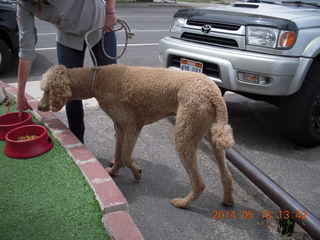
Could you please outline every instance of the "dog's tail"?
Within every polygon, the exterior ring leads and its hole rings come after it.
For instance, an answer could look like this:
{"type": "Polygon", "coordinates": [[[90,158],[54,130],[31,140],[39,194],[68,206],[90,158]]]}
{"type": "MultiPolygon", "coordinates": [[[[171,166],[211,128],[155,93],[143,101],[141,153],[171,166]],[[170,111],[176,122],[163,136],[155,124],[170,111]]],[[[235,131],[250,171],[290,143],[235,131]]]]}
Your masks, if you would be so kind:
{"type": "Polygon", "coordinates": [[[219,97],[216,98],[212,98],[211,102],[215,109],[216,113],[216,123],[214,123],[210,130],[211,134],[211,140],[216,149],[224,149],[231,148],[234,144],[233,132],[231,127],[228,123],[228,114],[226,104],[223,98],[219,96],[219,97]]]}

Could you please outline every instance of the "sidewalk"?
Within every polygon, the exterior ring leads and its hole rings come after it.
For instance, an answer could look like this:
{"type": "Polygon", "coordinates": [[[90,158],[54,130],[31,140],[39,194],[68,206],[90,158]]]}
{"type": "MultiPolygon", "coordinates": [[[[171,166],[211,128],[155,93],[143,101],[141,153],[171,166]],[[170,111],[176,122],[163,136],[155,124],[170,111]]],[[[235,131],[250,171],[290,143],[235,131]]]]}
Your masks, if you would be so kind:
{"type": "MultiPolygon", "coordinates": [[[[31,81],[27,82],[26,89],[26,93],[33,97],[34,98],[38,101],[41,99],[42,93],[41,89],[40,88],[40,80],[34,80],[36,81],[31,81]]],[[[83,103],[85,108],[89,108],[98,107],[98,103],[97,103],[96,99],[92,98],[90,99],[84,100],[83,103]]],[[[10,85],[16,88],[18,84],[16,83],[10,83],[10,85]]],[[[64,111],[64,110],[65,109],[61,110],[64,111]]]]}

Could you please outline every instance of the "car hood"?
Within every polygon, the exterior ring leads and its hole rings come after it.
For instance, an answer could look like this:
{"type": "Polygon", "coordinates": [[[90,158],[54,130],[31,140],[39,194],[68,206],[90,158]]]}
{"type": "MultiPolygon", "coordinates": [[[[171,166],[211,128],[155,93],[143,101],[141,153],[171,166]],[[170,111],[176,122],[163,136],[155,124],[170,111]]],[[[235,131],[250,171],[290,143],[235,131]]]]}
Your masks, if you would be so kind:
{"type": "Polygon", "coordinates": [[[16,10],[16,3],[15,1],[7,0],[0,0],[0,10],[12,11],[15,12],[16,10]]]}
{"type": "Polygon", "coordinates": [[[190,19],[206,21],[225,22],[232,24],[251,25],[269,25],[282,28],[283,29],[289,29],[294,30],[294,28],[316,27],[320,25],[320,8],[305,6],[307,5],[299,6],[294,4],[286,5],[259,3],[237,3],[235,4],[226,6],[220,5],[205,8],[189,9],[185,9],[178,11],[175,17],[182,17],[190,19]]]}

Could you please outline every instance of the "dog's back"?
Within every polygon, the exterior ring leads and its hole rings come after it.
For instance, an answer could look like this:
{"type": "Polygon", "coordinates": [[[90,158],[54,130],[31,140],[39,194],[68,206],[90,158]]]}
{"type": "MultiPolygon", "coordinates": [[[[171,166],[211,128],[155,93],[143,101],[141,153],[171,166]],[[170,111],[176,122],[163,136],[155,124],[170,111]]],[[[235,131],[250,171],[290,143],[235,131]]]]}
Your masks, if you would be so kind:
{"type": "Polygon", "coordinates": [[[153,115],[156,113],[162,113],[166,115],[171,115],[176,113],[179,103],[185,102],[194,103],[196,108],[204,108],[206,104],[211,109],[210,96],[221,95],[220,91],[214,82],[205,75],[203,74],[189,72],[185,72],[178,70],[161,68],[139,67],[132,67],[118,64],[105,67],[109,69],[108,74],[110,81],[114,81],[118,84],[117,101],[123,102],[136,108],[140,108],[144,113],[149,112],[153,115]]]}

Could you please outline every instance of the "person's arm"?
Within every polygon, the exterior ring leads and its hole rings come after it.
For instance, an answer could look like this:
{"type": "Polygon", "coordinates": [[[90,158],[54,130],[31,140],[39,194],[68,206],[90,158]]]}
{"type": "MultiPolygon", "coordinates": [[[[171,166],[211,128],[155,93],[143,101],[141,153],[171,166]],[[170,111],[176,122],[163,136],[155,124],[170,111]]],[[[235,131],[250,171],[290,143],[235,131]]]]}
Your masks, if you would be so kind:
{"type": "Polygon", "coordinates": [[[17,105],[17,109],[21,115],[22,112],[29,109],[32,110],[32,107],[29,105],[25,96],[25,89],[27,81],[32,65],[33,60],[35,56],[36,30],[35,29],[34,17],[32,13],[24,7],[18,1],[17,8],[17,18],[19,29],[19,56],[18,77],[17,82],[18,82],[17,105]]]}
{"type": "Polygon", "coordinates": [[[25,90],[26,84],[32,65],[33,60],[20,58],[19,60],[18,73],[18,83],[17,102],[17,110],[18,110],[20,114],[24,111],[28,110],[33,110],[31,106],[29,105],[27,100],[25,96],[25,90]]]}
{"type": "Polygon", "coordinates": [[[105,13],[105,18],[104,31],[112,31],[114,26],[117,24],[117,19],[115,7],[115,0],[106,0],[105,13]]]}

